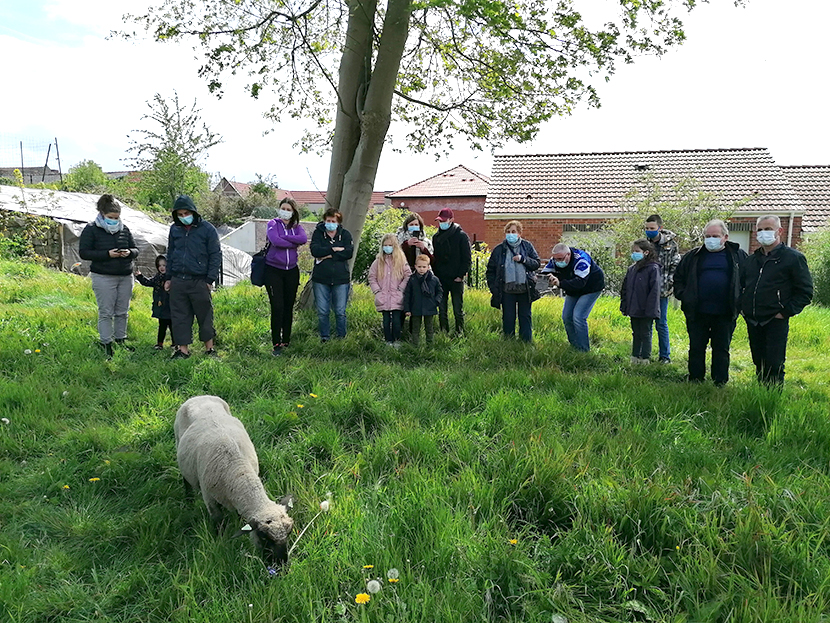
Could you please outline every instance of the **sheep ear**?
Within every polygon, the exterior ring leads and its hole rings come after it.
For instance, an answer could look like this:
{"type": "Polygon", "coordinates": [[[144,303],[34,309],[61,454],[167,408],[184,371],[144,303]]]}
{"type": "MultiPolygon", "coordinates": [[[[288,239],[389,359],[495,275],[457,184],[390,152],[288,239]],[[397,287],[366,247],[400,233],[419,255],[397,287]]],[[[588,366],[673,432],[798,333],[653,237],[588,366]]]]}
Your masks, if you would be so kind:
{"type": "Polygon", "coordinates": [[[245,534],[251,533],[254,528],[253,528],[250,523],[249,523],[244,526],[231,537],[232,538],[236,538],[245,534]]]}
{"type": "Polygon", "coordinates": [[[287,494],[280,499],[278,503],[285,507],[289,513],[293,511],[295,500],[293,494],[287,494]]]}

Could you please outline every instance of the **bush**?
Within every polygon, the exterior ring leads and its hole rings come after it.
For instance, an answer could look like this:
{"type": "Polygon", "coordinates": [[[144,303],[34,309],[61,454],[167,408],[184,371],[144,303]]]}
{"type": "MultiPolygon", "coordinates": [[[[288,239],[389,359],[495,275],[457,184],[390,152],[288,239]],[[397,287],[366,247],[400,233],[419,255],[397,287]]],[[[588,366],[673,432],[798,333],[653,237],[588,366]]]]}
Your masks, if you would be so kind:
{"type": "Polygon", "coordinates": [[[826,227],[809,237],[804,247],[805,252],[814,284],[814,294],[813,303],[830,308],[830,227],[826,227]]]}
{"type": "Polygon", "coordinates": [[[370,210],[365,222],[353,267],[352,280],[358,282],[367,283],[368,271],[378,252],[381,239],[385,233],[395,233],[402,224],[409,211],[398,208],[390,208],[382,211],[370,210]]]}

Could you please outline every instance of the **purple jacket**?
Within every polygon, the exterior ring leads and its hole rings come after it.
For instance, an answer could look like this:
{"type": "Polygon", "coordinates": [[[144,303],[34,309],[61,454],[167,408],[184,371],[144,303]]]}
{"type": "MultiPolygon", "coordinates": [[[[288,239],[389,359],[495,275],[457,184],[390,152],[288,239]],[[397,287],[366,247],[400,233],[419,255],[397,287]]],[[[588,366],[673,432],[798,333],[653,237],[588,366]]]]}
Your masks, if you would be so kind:
{"type": "Polygon", "coordinates": [[[303,227],[299,223],[292,228],[287,228],[281,219],[275,218],[270,221],[267,226],[267,238],[271,245],[266,256],[266,264],[281,270],[288,270],[297,267],[297,249],[308,241],[307,235],[303,227]]]}
{"type": "Polygon", "coordinates": [[[391,258],[387,257],[385,263],[384,276],[378,280],[378,271],[379,263],[377,259],[371,265],[368,276],[369,285],[375,296],[376,311],[391,311],[403,309],[403,303],[404,291],[411,274],[411,271],[408,264],[404,262],[402,279],[393,278],[391,267],[392,263],[391,258]]]}

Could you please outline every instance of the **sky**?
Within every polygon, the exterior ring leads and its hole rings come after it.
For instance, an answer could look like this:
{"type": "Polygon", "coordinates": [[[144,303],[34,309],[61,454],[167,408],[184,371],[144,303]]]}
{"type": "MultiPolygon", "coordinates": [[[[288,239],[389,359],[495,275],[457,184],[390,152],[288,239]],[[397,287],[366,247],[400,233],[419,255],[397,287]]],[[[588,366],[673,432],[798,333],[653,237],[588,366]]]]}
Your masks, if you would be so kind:
{"type": "MultiPolygon", "coordinates": [[[[57,137],[63,171],[83,160],[92,159],[106,171],[125,170],[130,132],[149,126],[140,120],[156,92],[169,99],[176,90],[183,105],[196,101],[204,122],[225,141],[211,150],[203,167],[212,174],[240,182],[254,181],[257,174],[271,177],[282,188],[292,190],[326,189],[328,174],[328,155],[301,154],[293,145],[302,135],[302,122],[284,122],[275,127],[261,115],[270,104],[267,92],[254,101],[239,88],[226,88],[224,97],[217,101],[197,74],[198,63],[189,44],[106,39],[110,31],[121,29],[123,12],[138,13],[150,0],[31,0],[0,2],[0,48],[5,68],[0,106],[0,166],[18,166],[22,140],[27,166],[42,166],[47,143],[57,137]]],[[[747,0],[746,7],[735,7],[730,0],[714,0],[697,8],[685,17],[686,43],[660,58],[642,56],[632,65],[620,66],[610,82],[597,84],[602,108],[578,107],[571,116],[546,121],[533,143],[504,145],[496,154],[526,154],[758,147],[767,147],[778,165],[830,165],[830,126],[828,122],[825,27],[830,17],[830,3],[813,0],[747,0]]],[[[492,153],[469,150],[457,139],[455,151],[443,159],[384,150],[374,189],[393,192],[461,164],[488,176],[492,170],[492,153]]],[[[577,6],[594,5],[607,0],[577,0],[577,6]]],[[[52,152],[48,165],[58,168],[52,152]]]]}

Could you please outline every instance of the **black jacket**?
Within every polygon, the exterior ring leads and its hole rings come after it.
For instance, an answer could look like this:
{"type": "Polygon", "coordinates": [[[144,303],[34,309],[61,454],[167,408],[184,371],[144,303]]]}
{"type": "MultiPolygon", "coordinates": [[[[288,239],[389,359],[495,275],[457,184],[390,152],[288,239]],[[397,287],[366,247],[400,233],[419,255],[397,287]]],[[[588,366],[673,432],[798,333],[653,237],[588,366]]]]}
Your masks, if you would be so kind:
{"type": "Polygon", "coordinates": [[[740,309],[743,317],[762,323],[767,321],[779,313],[786,318],[797,315],[811,302],[813,294],[813,284],[811,275],[804,254],[781,243],[767,255],[760,247],[742,264],[740,272],[740,283],[742,290],[740,309]]]}
{"type": "MultiPolygon", "coordinates": [[[[710,253],[702,246],[689,251],[683,256],[674,276],[674,296],[681,301],[681,309],[688,318],[696,317],[699,302],[698,283],[698,271],[701,259],[704,253],[710,253]]],[[[739,302],[741,290],[740,281],[740,268],[747,258],[746,252],[742,250],[737,243],[726,241],[725,248],[729,258],[730,272],[730,296],[727,302],[732,319],[736,319],[739,312],[739,302]]]]}
{"type": "Polygon", "coordinates": [[[217,282],[222,264],[222,254],[218,234],[213,225],[202,218],[196,211],[192,210],[194,218],[193,222],[189,227],[184,225],[179,219],[174,209],[172,214],[174,223],[171,225],[168,237],[168,245],[166,253],[168,262],[167,271],[168,278],[173,277],[202,280],[209,284],[217,282]]]}
{"type": "Polygon", "coordinates": [[[621,288],[620,299],[620,310],[623,315],[633,318],[660,318],[660,299],[662,279],[661,275],[662,271],[660,263],[655,261],[642,264],[638,262],[629,267],[621,288]]]}
{"type": "Polygon", "coordinates": [[[403,306],[403,312],[417,316],[433,316],[438,314],[438,306],[443,296],[443,290],[440,281],[430,270],[422,276],[416,273],[411,276],[404,291],[403,306]],[[423,287],[426,282],[426,293],[423,287]]]}
{"type": "Polygon", "coordinates": [[[171,315],[169,299],[169,292],[165,291],[164,285],[167,278],[165,274],[158,273],[149,279],[140,273],[135,275],[135,279],[143,286],[149,287],[153,288],[153,300],[152,317],[160,319],[171,319],[171,315]]]}
{"type": "MultiPolygon", "coordinates": [[[[486,270],[486,276],[488,287],[491,293],[491,306],[499,308],[501,304],[503,288],[505,281],[505,262],[506,254],[514,255],[507,242],[503,241],[493,249],[486,270]]],[[[540,297],[536,287],[535,271],[540,267],[541,262],[535,249],[529,241],[522,239],[519,244],[518,253],[522,258],[521,263],[525,267],[527,278],[527,295],[532,303],[540,297]]]]}
{"type": "Polygon", "coordinates": [[[113,235],[93,222],[87,225],[82,232],[79,241],[79,254],[82,259],[91,261],[90,271],[97,274],[122,276],[132,274],[132,261],[139,253],[132,235],[128,227],[124,225],[120,231],[113,235]],[[113,249],[129,249],[130,253],[128,257],[111,258],[108,252],[113,249]]]}
{"type": "Polygon", "coordinates": [[[440,230],[432,237],[433,251],[433,269],[437,277],[444,282],[463,277],[469,273],[471,266],[471,251],[469,238],[458,224],[452,223],[447,230],[440,230]]]}
{"type": "Polygon", "coordinates": [[[313,282],[322,283],[328,285],[340,285],[350,283],[351,278],[349,268],[349,261],[352,257],[354,250],[352,235],[340,225],[332,238],[328,235],[323,222],[319,222],[313,232],[310,244],[310,251],[315,260],[311,278],[313,282]],[[334,252],[331,247],[343,247],[343,251],[334,252]],[[333,257],[317,262],[317,258],[329,256],[333,257]]]}

